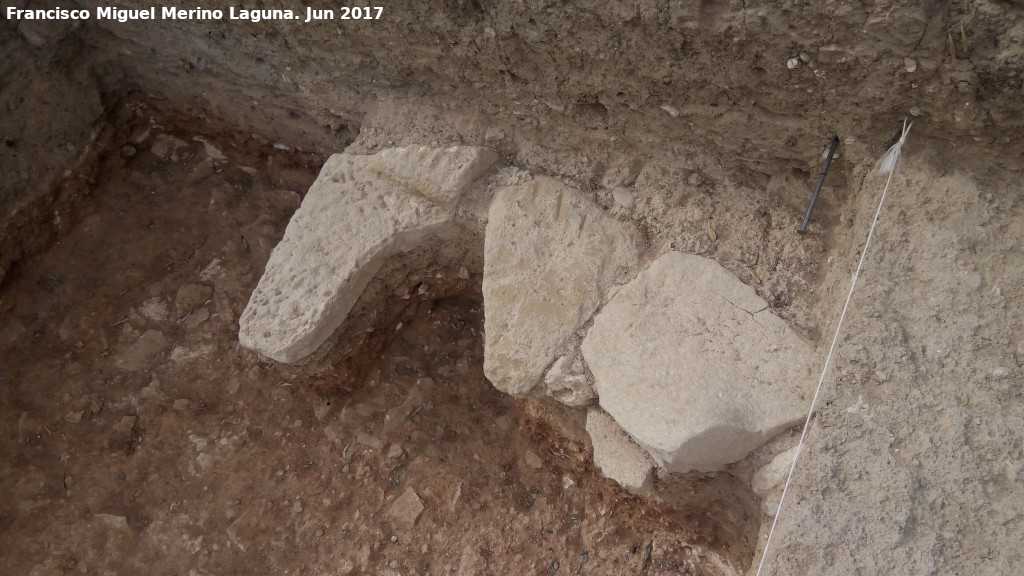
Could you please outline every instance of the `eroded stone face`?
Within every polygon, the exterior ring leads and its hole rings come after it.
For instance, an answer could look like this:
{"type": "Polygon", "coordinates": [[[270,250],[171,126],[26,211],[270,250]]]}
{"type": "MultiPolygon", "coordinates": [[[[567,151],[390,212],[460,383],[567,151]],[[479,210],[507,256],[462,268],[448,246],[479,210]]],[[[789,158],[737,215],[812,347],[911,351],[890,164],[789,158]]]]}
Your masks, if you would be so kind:
{"type": "Polygon", "coordinates": [[[451,233],[453,208],[467,188],[498,159],[495,151],[479,147],[430,148],[412,146],[387,150],[371,156],[336,154],[328,160],[286,229],[284,238],[272,252],[263,275],[240,320],[240,344],[282,362],[295,362],[313,352],[338,328],[366,286],[387,259],[398,252],[412,249],[430,237],[451,233]]]}
{"type": "Polygon", "coordinates": [[[713,471],[738,460],[788,426],[802,419],[814,384],[810,363],[811,347],[768,309],[767,303],[715,261],[697,256],[672,253],[662,256],[620,290],[598,314],[581,348],[594,377],[601,406],[662,466],[671,472],[713,471]]]}
{"type": "Polygon", "coordinates": [[[559,351],[577,329],[589,320],[615,279],[637,261],[637,232],[633,226],[606,216],[599,206],[574,189],[550,178],[538,178],[530,182],[505,188],[496,195],[491,205],[486,229],[483,291],[485,306],[485,374],[498,389],[513,395],[524,395],[536,385],[559,351]]]}
{"type": "Polygon", "coordinates": [[[372,170],[385,180],[394,180],[401,183],[408,192],[428,199],[439,206],[452,208],[472,183],[486,172],[497,159],[497,154],[489,148],[462,146],[440,149],[421,146],[409,146],[402,148],[390,148],[365,158],[372,170]]]}

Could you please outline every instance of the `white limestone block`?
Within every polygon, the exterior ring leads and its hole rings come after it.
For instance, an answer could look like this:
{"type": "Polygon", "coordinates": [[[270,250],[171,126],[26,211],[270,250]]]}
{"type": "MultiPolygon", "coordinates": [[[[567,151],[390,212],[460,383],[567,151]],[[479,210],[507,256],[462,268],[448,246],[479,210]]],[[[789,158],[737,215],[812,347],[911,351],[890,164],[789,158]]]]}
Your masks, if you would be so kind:
{"type": "Polygon", "coordinates": [[[469,186],[498,159],[494,150],[477,147],[455,147],[442,150],[411,146],[387,150],[368,156],[337,154],[329,158],[287,227],[284,238],[272,252],[263,275],[240,320],[239,339],[242,345],[284,363],[296,362],[314,351],[339,327],[366,286],[387,259],[399,252],[410,250],[431,237],[456,233],[452,218],[456,203],[469,186]]]}
{"type": "Polygon", "coordinates": [[[809,363],[812,347],[769,310],[767,303],[726,269],[710,259],[673,252],[660,257],[612,298],[597,316],[581,348],[595,380],[600,405],[669,472],[714,471],[739,460],[779,432],[803,419],[815,380],[809,363]]]}
{"type": "Polygon", "coordinates": [[[491,205],[486,229],[483,286],[485,310],[485,374],[499,390],[517,396],[526,395],[541,379],[545,370],[575,331],[590,319],[615,279],[636,263],[637,257],[637,232],[632,225],[607,216],[599,206],[576,190],[550,178],[538,178],[529,182],[505,188],[497,193],[491,205]]]}

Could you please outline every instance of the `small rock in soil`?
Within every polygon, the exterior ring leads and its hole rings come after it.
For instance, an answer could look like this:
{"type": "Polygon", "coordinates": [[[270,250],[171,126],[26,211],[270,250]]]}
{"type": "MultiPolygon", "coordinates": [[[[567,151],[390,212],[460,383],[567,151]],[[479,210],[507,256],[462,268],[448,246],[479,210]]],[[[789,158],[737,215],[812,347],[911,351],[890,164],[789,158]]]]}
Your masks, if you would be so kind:
{"type": "Polygon", "coordinates": [[[412,528],[421,513],[424,509],[422,502],[414,490],[410,487],[392,504],[389,515],[400,528],[407,529],[412,528]]]}
{"type": "Polygon", "coordinates": [[[503,132],[499,129],[491,127],[487,129],[485,136],[485,141],[489,143],[496,142],[502,140],[505,136],[503,132]]]}
{"type": "Polygon", "coordinates": [[[97,514],[95,517],[108,527],[126,532],[130,532],[126,517],[109,514],[97,514]]]}
{"type": "Polygon", "coordinates": [[[139,309],[142,314],[150,319],[158,322],[167,320],[168,312],[166,304],[161,297],[153,297],[143,302],[139,309]]]}
{"type": "Polygon", "coordinates": [[[204,308],[201,308],[188,315],[184,322],[186,328],[191,330],[196,328],[210,318],[210,313],[208,309],[204,308]]]}
{"type": "Polygon", "coordinates": [[[209,298],[212,293],[212,288],[208,286],[200,284],[190,284],[181,287],[178,291],[175,300],[175,305],[179,314],[184,314],[202,304],[209,298]]]}
{"type": "Polygon", "coordinates": [[[124,435],[130,435],[132,430],[135,425],[137,417],[133,415],[129,415],[121,418],[121,419],[115,427],[116,431],[124,435]]]}
{"type": "Polygon", "coordinates": [[[327,415],[331,411],[331,407],[328,403],[324,403],[319,405],[314,408],[314,414],[318,421],[322,421],[327,415]]]}
{"type": "Polygon", "coordinates": [[[511,428],[512,424],[512,418],[508,415],[504,415],[495,419],[495,424],[501,431],[506,432],[511,428]]]}
{"type": "Polygon", "coordinates": [[[118,356],[116,363],[121,368],[129,370],[138,370],[148,367],[152,358],[167,348],[168,343],[162,332],[155,330],[148,330],[142,334],[138,340],[118,356]]]}
{"type": "Polygon", "coordinates": [[[381,439],[372,435],[364,433],[358,433],[356,440],[359,443],[376,450],[382,450],[384,445],[381,439]]]}
{"type": "Polygon", "coordinates": [[[542,466],[542,461],[539,456],[532,451],[528,450],[525,455],[524,458],[525,463],[530,467],[534,469],[540,469],[542,466]]]}
{"type": "Polygon", "coordinates": [[[627,187],[620,186],[613,189],[612,192],[613,198],[618,205],[627,210],[631,210],[634,206],[634,200],[631,193],[627,187]]]}

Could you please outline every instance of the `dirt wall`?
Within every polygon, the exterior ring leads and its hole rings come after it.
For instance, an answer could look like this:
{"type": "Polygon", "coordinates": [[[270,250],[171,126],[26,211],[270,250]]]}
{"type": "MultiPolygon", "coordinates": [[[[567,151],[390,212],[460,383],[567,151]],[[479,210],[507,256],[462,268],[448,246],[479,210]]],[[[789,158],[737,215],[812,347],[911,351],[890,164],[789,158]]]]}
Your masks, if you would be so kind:
{"type": "Polygon", "coordinates": [[[65,208],[63,216],[54,202],[73,167],[87,157],[97,136],[104,109],[99,84],[92,74],[90,61],[81,50],[81,44],[71,37],[62,47],[34,46],[5,22],[0,30],[0,173],[0,284],[12,265],[27,249],[30,253],[47,245],[73,220],[65,208]]]}
{"type": "MultiPolygon", "coordinates": [[[[145,90],[196,115],[225,120],[290,145],[338,150],[360,124],[364,113],[380,98],[424,97],[492,116],[495,122],[541,131],[558,141],[623,139],[650,145],[678,140],[705,145],[728,156],[816,163],[824,143],[834,133],[880,148],[912,105],[926,114],[917,131],[950,142],[1007,147],[1022,127],[1019,97],[1024,75],[1020,2],[988,1],[781,2],[753,5],[743,1],[616,0],[491,2],[472,0],[447,0],[443,2],[384,2],[380,20],[306,22],[270,20],[257,23],[221,21],[92,22],[88,39],[145,90]]],[[[293,2],[270,0],[259,7],[304,10],[293,2]]],[[[127,1],[123,8],[149,6],[145,1],[127,1]]],[[[88,1],[79,4],[93,8],[105,3],[88,1]]],[[[1006,161],[1020,160],[1019,147],[1006,161]]],[[[730,164],[750,168],[737,159],[730,164]]]]}
{"type": "MultiPolygon", "coordinates": [[[[435,125],[444,117],[477,118],[471,130],[454,133],[452,142],[491,144],[532,170],[601,185],[602,161],[594,152],[684,155],[696,149],[716,158],[718,172],[765,189],[771,177],[796,171],[808,179],[817,172],[823,151],[834,134],[842,139],[836,173],[882,153],[911,107],[922,111],[914,126],[915,136],[929,138],[954,163],[1014,168],[1022,163],[1024,146],[1016,136],[1024,126],[1019,96],[1024,80],[1024,9],[1019,1],[971,0],[952,2],[787,2],[755,6],[739,0],[693,2],[665,1],[383,2],[379,20],[306,21],[303,6],[272,0],[258,8],[294,10],[298,20],[231,21],[227,3],[211,4],[226,11],[223,20],[118,21],[94,18],[101,1],[67,2],[63,8],[88,8],[94,17],[83,22],[6,20],[2,29],[5,88],[0,97],[8,113],[0,122],[4,212],[25,202],[31,190],[52,190],[58,176],[83,151],[103,107],[134,86],[147,96],[154,110],[193,116],[249,134],[257,141],[326,154],[342,150],[388,102],[429,109],[435,125]],[[580,154],[590,166],[573,174],[565,169],[565,155],[580,154]],[[508,135],[503,141],[487,140],[487,134],[508,135]]],[[[144,1],[126,1],[117,6],[125,10],[150,6],[144,1]]],[[[55,2],[33,0],[25,8],[51,8],[55,2]]]]}

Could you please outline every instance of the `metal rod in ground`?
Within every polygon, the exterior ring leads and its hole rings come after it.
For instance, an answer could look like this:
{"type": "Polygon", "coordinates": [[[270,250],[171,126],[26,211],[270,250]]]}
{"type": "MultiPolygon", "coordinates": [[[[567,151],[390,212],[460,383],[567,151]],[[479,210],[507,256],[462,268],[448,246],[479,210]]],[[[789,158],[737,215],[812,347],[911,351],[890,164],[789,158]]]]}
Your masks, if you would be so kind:
{"type": "Polygon", "coordinates": [[[797,230],[800,234],[806,232],[811,219],[814,208],[819,196],[835,152],[839,144],[839,139],[836,135],[832,140],[825,162],[824,166],[819,178],[801,227],[797,230]]]}

